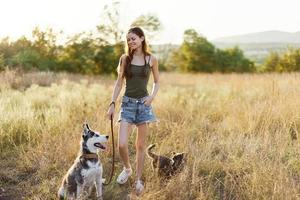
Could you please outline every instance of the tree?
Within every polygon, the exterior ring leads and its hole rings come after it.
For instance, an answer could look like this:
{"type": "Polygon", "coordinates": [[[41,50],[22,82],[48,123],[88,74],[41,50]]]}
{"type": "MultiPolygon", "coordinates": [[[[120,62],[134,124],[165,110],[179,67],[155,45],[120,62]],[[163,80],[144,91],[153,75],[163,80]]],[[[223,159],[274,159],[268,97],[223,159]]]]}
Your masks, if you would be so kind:
{"type": "Polygon", "coordinates": [[[46,56],[53,56],[55,52],[56,45],[56,41],[57,37],[56,35],[51,28],[50,28],[45,31],[42,31],[38,28],[40,27],[35,27],[33,31],[32,30],[33,46],[41,55],[46,56]]]}
{"type": "Polygon", "coordinates": [[[0,71],[3,71],[5,68],[5,64],[4,55],[0,53],[0,71]]]}
{"type": "Polygon", "coordinates": [[[286,52],[284,52],[282,56],[275,52],[271,52],[269,56],[267,58],[264,64],[265,68],[265,71],[271,72],[269,71],[280,72],[287,72],[300,71],[300,49],[289,48],[286,52]]]}
{"type": "Polygon", "coordinates": [[[13,49],[9,38],[7,37],[2,39],[1,38],[0,45],[0,55],[2,55],[2,63],[3,61],[2,65],[10,65],[9,60],[15,53],[13,49]]]}
{"type": "Polygon", "coordinates": [[[97,26],[97,39],[100,45],[115,44],[116,44],[122,41],[122,37],[124,33],[125,32],[121,29],[120,22],[120,2],[113,2],[113,3],[109,5],[105,5],[103,11],[103,16],[101,17],[104,23],[102,23],[97,26]]]}
{"type": "Polygon", "coordinates": [[[224,51],[220,49],[217,49],[215,53],[216,68],[216,71],[224,73],[227,72],[229,72],[228,66],[230,66],[230,56],[228,51],[224,51]]]}
{"type": "Polygon", "coordinates": [[[161,30],[162,28],[161,22],[160,21],[158,17],[154,15],[148,14],[144,15],[142,15],[137,18],[132,22],[131,27],[138,26],[142,28],[149,39],[151,40],[155,38],[155,34],[161,30]]]}
{"type": "Polygon", "coordinates": [[[276,71],[280,71],[280,57],[278,53],[276,52],[271,52],[269,56],[266,59],[264,65],[265,71],[269,72],[276,71]]]}
{"type": "Polygon", "coordinates": [[[187,72],[189,71],[194,72],[201,71],[206,72],[210,72],[214,71],[213,66],[214,68],[214,58],[215,48],[212,44],[207,41],[207,39],[199,35],[195,30],[191,29],[184,31],[184,39],[183,43],[180,47],[173,55],[173,59],[177,65],[178,65],[180,70],[183,71],[187,72]]]}
{"type": "Polygon", "coordinates": [[[251,72],[255,71],[254,63],[244,57],[243,51],[237,47],[230,49],[224,50],[218,49],[205,38],[201,36],[193,29],[189,29],[184,32],[184,40],[181,46],[176,50],[171,59],[177,66],[181,71],[190,72],[240,72],[251,72]]]}
{"type": "MultiPolygon", "coordinates": [[[[5,38],[0,41],[0,64],[2,65],[16,67],[21,67],[28,71],[34,69],[41,70],[64,71],[77,73],[94,74],[100,74],[104,73],[111,74],[116,74],[116,68],[120,57],[124,52],[124,44],[122,38],[125,32],[120,25],[120,19],[119,2],[113,2],[113,3],[104,7],[103,21],[104,22],[97,26],[97,31],[88,33],[83,32],[71,37],[67,43],[63,45],[56,45],[57,35],[51,28],[44,31],[40,30],[37,26],[32,32],[32,40],[28,40],[26,37],[22,37],[14,42],[10,42],[9,38],[5,38]]],[[[158,31],[161,26],[158,18],[151,15],[143,15],[133,22],[141,26],[150,33],[158,31]]]]}
{"type": "Polygon", "coordinates": [[[22,69],[26,70],[26,71],[34,69],[42,69],[38,67],[41,65],[42,61],[41,55],[36,50],[30,49],[26,49],[24,50],[19,52],[12,58],[14,65],[18,67],[22,67],[22,69]]]}
{"type": "Polygon", "coordinates": [[[94,41],[89,36],[84,33],[79,33],[70,38],[66,43],[64,48],[59,52],[59,56],[58,60],[59,64],[59,69],[57,70],[60,70],[77,73],[90,74],[97,74],[95,67],[96,66],[93,59],[94,59],[94,52],[96,48],[94,44],[94,41]]]}
{"type": "Polygon", "coordinates": [[[281,70],[285,72],[300,71],[300,49],[289,48],[287,52],[283,55],[280,62],[281,68],[281,70]]]}
{"type": "MultiPolygon", "coordinates": [[[[102,23],[97,26],[97,37],[99,44],[113,44],[111,45],[122,43],[123,41],[123,37],[125,36],[125,32],[126,30],[121,29],[120,18],[121,18],[120,13],[120,2],[116,1],[112,3],[104,6],[103,16],[101,17],[103,22],[105,22],[106,23],[102,23]]],[[[139,26],[143,28],[143,29],[150,38],[154,36],[162,27],[161,23],[158,17],[152,14],[145,14],[147,15],[142,15],[136,18],[128,27],[137,26],[139,26]]]]}
{"type": "Polygon", "coordinates": [[[228,49],[224,51],[227,56],[227,59],[225,60],[229,61],[227,66],[225,66],[226,68],[225,72],[254,72],[255,70],[254,63],[244,57],[243,51],[237,47],[233,47],[235,48],[228,49]]]}

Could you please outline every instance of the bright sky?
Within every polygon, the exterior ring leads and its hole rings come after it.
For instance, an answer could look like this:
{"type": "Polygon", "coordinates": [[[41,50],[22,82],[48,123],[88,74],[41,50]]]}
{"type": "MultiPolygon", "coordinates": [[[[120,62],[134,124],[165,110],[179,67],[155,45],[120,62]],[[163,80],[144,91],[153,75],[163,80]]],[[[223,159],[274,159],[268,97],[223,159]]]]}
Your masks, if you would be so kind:
{"type": "MultiPolygon", "coordinates": [[[[121,23],[125,30],[135,18],[141,15],[150,13],[157,15],[163,25],[163,31],[158,35],[153,43],[181,43],[184,30],[189,28],[193,28],[206,37],[211,40],[219,37],[236,35],[240,34],[271,30],[278,30],[292,32],[300,31],[300,16],[299,12],[300,0],[121,0],[121,23]]],[[[32,31],[35,26],[39,26],[42,30],[48,27],[52,27],[56,32],[63,31],[65,35],[70,35],[84,31],[94,30],[97,24],[101,23],[101,15],[104,5],[110,2],[109,0],[0,0],[0,38],[8,36],[14,39],[18,38],[23,35],[30,36],[32,31]]]]}

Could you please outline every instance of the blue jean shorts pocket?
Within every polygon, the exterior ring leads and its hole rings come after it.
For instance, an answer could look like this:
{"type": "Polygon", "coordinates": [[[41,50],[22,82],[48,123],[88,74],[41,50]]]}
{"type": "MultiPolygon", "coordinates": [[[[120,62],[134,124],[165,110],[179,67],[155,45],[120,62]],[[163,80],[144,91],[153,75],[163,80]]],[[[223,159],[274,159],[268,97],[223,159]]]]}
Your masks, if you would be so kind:
{"type": "Polygon", "coordinates": [[[122,98],[121,105],[121,107],[127,107],[129,103],[129,99],[127,98],[122,98]]]}
{"type": "Polygon", "coordinates": [[[144,104],[143,105],[142,103],[141,108],[138,113],[136,121],[138,125],[139,124],[147,122],[147,123],[157,121],[155,115],[153,111],[152,105],[148,106],[144,104]]]}
{"type": "Polygon", "coordinates": [[[141,104],[144,105],[142,107],[141,114],[148,115],[150,114],[151,116],[152,111],[152,107],[150,104],[149,106],[144,104],[145,103],[141,104]]]}
{"type": "Polygon", "coordinates": [[[135,119],[135,108],[134,103],[130,101],[127,97],[124,96],[121,101],[121,105],[119,117],[118,121],[125,121],[129,123],[134,123],[135,119]]]}

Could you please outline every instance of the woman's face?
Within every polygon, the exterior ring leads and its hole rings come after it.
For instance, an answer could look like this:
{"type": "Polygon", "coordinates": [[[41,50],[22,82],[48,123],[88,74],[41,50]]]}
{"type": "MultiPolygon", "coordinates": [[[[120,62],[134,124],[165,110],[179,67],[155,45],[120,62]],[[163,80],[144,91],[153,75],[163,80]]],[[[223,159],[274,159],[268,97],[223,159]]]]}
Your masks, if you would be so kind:
{"type": "Polygon", "coordinates": [[[133,50],[133,49],[137,49],[137,48],[141,47],[142,43],[144,39],[143,35],[142,37],[140,37],[134,33],[131,32],[127,34],[127,43],[129,48],[133,50]]]}

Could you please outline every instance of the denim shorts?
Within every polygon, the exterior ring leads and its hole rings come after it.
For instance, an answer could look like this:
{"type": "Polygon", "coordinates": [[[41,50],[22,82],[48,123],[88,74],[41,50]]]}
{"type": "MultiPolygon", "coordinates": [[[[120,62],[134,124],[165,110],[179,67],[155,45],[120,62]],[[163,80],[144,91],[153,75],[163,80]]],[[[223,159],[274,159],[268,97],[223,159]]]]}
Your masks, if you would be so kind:
{"type": "Polygon", "coordinates": [[[123,96],[122,99],[121,107],[118,122],[123,121],[134,124],[138,125],[138,124],[154,122],[157,121],[156,117],[153,111],[152,106],[148,106],[143,103],[144,101],[147,97],[140,98],[138,99],[125,96],[123,96]]]}

